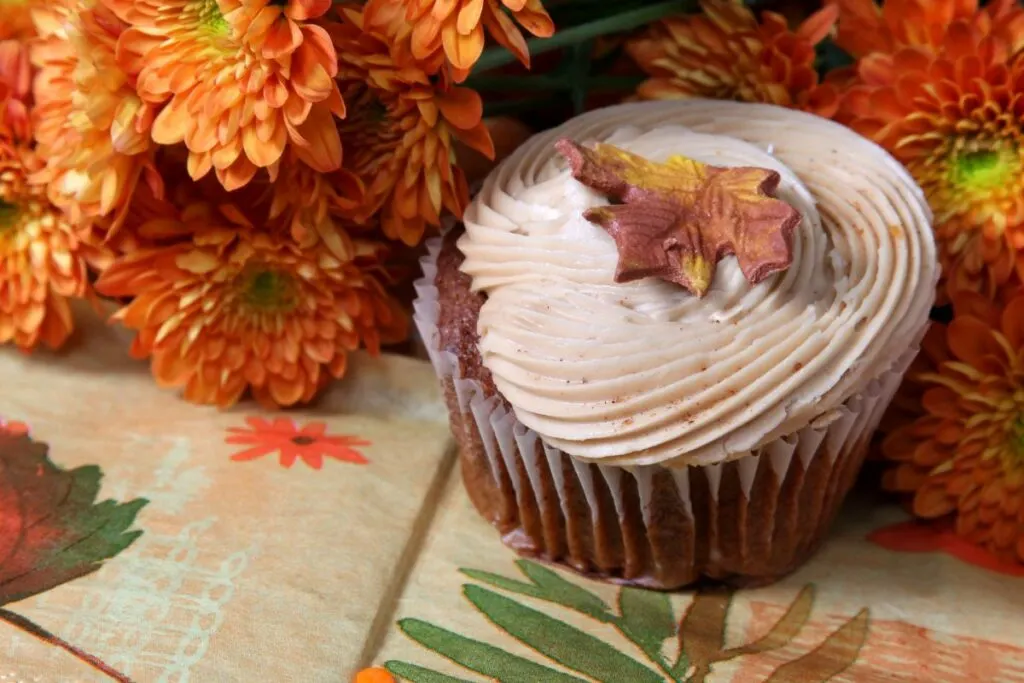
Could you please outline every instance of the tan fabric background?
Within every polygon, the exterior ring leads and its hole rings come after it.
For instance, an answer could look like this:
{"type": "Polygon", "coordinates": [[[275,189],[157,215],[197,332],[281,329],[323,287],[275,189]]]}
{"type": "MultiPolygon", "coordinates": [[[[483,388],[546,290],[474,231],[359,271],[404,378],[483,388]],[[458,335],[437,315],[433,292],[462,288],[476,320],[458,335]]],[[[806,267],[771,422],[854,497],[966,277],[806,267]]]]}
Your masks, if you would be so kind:
{"type": "MultiPolygon", "coordinates": [[[[395,357],[379,360],[358,356],[349,381],[336,387],[314,408],[285,415],[299,422],[325,421],[331,433],[356,435],[373,443],[361,450],[370,463],[363,465],[327,460],[318,472],[300,462],[285,470],[273,455],[249,462],[232,462],[229,456],[245,447],[225,444],[228,427],[245,427],[246,416],[266,416],[255,404],[224,412],[189,405],[153,384],[145,365],[125,357],[126,341],[115,329],[91,323],[81,346],[68,354],[27,356],[0,349],[0,417],[28,422],[35,438],[50,443],[50,457],[61,466],[101,465],[105,476],[101,498],[149,498],[136,523],[145,532],[139,540],[97,573],[9,607],[138,681],[345,681],[359,662],[379,606],[395,590],[424,506],[431,506],[451,462],[446,416],[436,396],[433,372],[421,362],[395,357]]],[[[107,680],[65,653],[0,623],[0,681],[81,682],[107,680]]]]}
{"type": "MultiPolygon", "coordinates": [[[[53,460],[61,466],[100,465],[105,475],[101,498],[151,500],[136,521],[142,538],[95,573],[9,607],[138,682],[296,681],[306,683],[349,681],[362,666],[391,661],[410,662],[466,680],[485,680],[411,640],[395,623],[407,617],[441,627],[566,673],[570,670],[504,633],[465,598],[463,584],[480,584],[459,569],[481,570],[524,581],[513,556],[472,509],[457,479],[445,415],[429,365],[405,358],[357,358],[350,377],[314,408],[285,414],[300,424],[322,420],[331,434],[357,436],[373,444],[359,449],[369,462],[363,465],[328,459],[319,472],[300,462],[286,470],[273,455],[243,463],[229,459],[242,447],[225,443],[229,428],[246,427],[246,417],[270,417],[251,404],[226,412],[190,406],[152,383],[145,366],[125,357],[126,339],[114,329],[91,323],[72,354],[27,356],[0,349],[0,418],[28,421],[35,439],[49,443],[53,460]]],[[[889,551],[867,540],[868,534],[906,519],[898,509],[852,502],[825,548],[807,567],[777,585],[728,596],[724,648],[750,643],[768,631],[808,585],[815,593],[796,637],[770,652],[734,657],[713,666],[707,682],[767,681],[772,672],[818,648],[838,629],[864,626],[861,640],[842,645],[854,662],[832,681],[1024,682],[1024,579],[1008,568],[982,569],[945,552],[915,553],[889,551]]],[[[0,682],[87,683],[111,680],[61,650],[0,621],[0,682]]],[[[629,657],[644,662],[643,654],[612,627],[545,601],[504,592],[506,596],[589,633],[629,657]]],[[[565,573],[561,576],[616,607],[619,589],[565,573]]],[[[694,600],[692,592],[672,596],[673,619],[680,620],[694,600]]],[[[815,668],[791,669],[791,681],[827,680],[815,668]]],[[[691,643],[707,645],[715,635],[689,633],[691,643]]],[[[671,638],[663,646],[671,659],[679,647],[671,638]]]]}

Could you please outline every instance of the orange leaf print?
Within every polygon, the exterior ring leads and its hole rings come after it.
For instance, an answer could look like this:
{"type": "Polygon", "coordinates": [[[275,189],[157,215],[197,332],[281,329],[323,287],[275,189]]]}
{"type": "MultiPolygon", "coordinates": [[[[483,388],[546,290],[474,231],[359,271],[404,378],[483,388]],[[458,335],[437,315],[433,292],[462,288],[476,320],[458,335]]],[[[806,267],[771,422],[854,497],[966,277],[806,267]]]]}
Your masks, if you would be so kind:
{"type": "Polygon", "coordinates": [[[279,461],[282,467],[291,468],[299,458],[314,470],[322,470],[324,457],[357,464],[367,464],[368,460],[355,448],[372,445],[369,441],[346,435],[331,435],[326,433],[326,425],[321,422],[311,422],[300,428],[296,422],[285,418],[277,418],[271,421],[255,417],[245,418],[250,428],[229,428],[226,443],[234,445],[243,445],[249,447],[230,456],[233,461],[250,461],[275,453],[279,453],[279,461]]]}

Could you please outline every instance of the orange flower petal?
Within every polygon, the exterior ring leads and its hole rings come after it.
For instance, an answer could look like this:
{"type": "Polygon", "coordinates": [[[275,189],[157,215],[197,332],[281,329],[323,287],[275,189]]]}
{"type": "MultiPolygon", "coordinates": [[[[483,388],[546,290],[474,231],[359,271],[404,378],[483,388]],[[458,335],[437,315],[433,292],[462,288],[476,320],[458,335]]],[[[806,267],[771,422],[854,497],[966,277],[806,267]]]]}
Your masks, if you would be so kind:
{"type": "Polygon", "coordinates": [[[1024,296],[1019,296],[1012,299],[1003,310],[1001,318],[1001,328],[1011,347],[1015,349],[1020,349],[1024,348],[1024,296]]]}
{"type": "Polygon", "coordinates": [[[927,485],[918,491],[913,501],[913,510],[916,515],[926,518],[937,518],[955,511],[955,503],[943,489],[935,486],[931,486],[927,485]]]}
{"type": "Polygon", "coordinates": [[[483,112],[482,101],[478,93],[468,88],[454,87],[437,97],[437,103],[443,116],[446,120],[457,128],[465,130],[473,128],[481,123],[483,112]]]}
{"type": "Polygon", "coordinates": [[[470,0],[462,5],[457,14],[456,28],[459,34],[467,35],[473,32],[480,24],[485,2],[482,0],[470,0]]]}
{"type": "MultiPolygon", "coordinates": [[[[527,42],[513,21],[503,12],[488,5],[483,17],[483,24],[498,44],[513,53],[516,57],[526,68],[530,68],[530,59],[527,42]]],[[[458,79],[458,83],[464,79],[458,79]]]]}
{"type": "Polygon", "coordinates": [[[830,4],[814,13],[804,21],[796,31],[796,36],[813,45],[823,40],[832,30],[839,16],[839,6],[830,4]]]}
{"type": "Polygon", "coordinates": [[[470,69],[479,58],[482,53],[484,45],[484,34],[483,27],[479,25],[475,26],[472,31],[466,34],[460,34],[455,25],[447,25],[442,28],[441,33],[442,42],[446,56],[456,68],[465,69],[470,69]]]}
{"type": "Polygon", "coordinates": [[[332,6],[332,0],[289,0],[286,10],[286,15],[290,18],[296,21],[303,21],[320,17],[326,13],[332,6]]]}
{"type": "Polygon", "coordinates": [[[971,365],[977,365],[983,362],[986,356],[997,356],[1002,355],[1002,348],[992,336],[990,328],[981,321],[970,317],[957,317],[948,327],[947,335],[949,342],[949,347],[955,357],[971,365]]]}
{"type": "Polygon", "coordinates": [[[458,131],[458,139],[469,147],[484,155],[488,159],[493,161],[496,157],[495,145],[489,129],[482,121],[471,129],[458,131]]]}
{"type": "Polygon", "coordinates": [[[963,415],[962,411],[958,408],[959,396],[948,387],[934,387],[927,390],[924,394],[922,400],[922,404],[924,408],[934,415],[943,418],[956,421],[962,419],[963,415]]]}
{"type": "Polygon", "coordinates": [[[299,157],[312,168],[323,173],[335,171],[340,167],[342,154],[341,140],[332,115],[325,107],[314,107],[305,122],[298,128],[303,139],[309,143],[297,149],[299,157]]]}

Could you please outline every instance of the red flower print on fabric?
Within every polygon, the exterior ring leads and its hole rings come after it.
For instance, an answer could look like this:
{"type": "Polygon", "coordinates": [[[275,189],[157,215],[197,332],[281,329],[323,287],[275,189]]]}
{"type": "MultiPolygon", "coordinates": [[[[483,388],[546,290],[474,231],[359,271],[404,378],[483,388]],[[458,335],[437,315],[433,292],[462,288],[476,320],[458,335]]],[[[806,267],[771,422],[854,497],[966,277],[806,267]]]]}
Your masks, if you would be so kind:
{"type": "Polygon", "coordinates": [[[226,443],[233,445],[249,446],[231,456],[232,461],[250,461],[275,453],[279,454],[279,463],[286,468],[290,468],[300,459],[313,469],[321,470],[325,457],[356,464],[367,464],[368,460],[356,448],[372,445],[369,441],[351,436],[326,434],[326,424],[319,422],[310,422],[301,427],[292,420],[280,417],[273,420],[251,417],[246,419],[249,428],[229,428],[226,443]]]}

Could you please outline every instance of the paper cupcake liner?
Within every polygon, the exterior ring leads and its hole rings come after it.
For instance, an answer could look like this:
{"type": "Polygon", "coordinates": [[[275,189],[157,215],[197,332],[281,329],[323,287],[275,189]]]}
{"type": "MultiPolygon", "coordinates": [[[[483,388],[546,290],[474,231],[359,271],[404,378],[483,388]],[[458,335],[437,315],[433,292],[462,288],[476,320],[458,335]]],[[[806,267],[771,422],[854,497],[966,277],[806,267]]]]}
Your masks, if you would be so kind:
{"type": "Polygon", "coordinates": [[[664,589],[677,588],[705,577],[743,584],[767,582],[793,571],[818,547],[860,468],[871,438],[917,349],[906,349],[888,371],[871,381],[864,391],[802,429],[725,463],[673,468],[661,466],[624,467],[583,462],[551,446],[517,420],[500,396],[473,379],[464,377],[458,355],[440,345],[438,289],[435,284],[441,239],[434,239],[423,262],[424,278],[416,283],[415,321],[443,386],[460,455],[463,478],[474,505],[502,533],[504,542],[522,554],[573,567],[580,572],[626,583],[664,589]]]}

